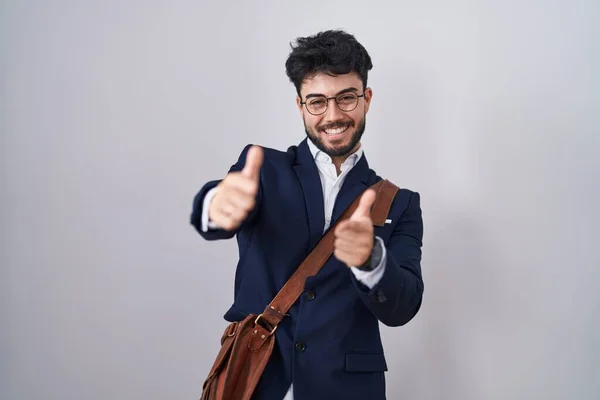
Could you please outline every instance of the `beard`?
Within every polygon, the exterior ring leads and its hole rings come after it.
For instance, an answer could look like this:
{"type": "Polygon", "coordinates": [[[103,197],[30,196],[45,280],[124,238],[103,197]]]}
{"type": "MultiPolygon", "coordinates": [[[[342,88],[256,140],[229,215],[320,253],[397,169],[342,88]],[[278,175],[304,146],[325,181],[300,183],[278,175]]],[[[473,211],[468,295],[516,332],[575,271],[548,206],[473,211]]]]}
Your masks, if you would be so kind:
{"type": "MultiPolygon", "coordinates": [[[[366,122],[366,115],[358,122],[358,127],[353,134],[348,144],[338,147],[327,147],[321,138],[321,135],[313,130],[307,127],[305,120],[304,121],[305,131],[307,136],[316,147],[331,157],[342,157],[350,154],[360,141],[365,130],[366,122]]],[[[319,126],[316,127],[318,133],[325,129],[333,128],[343,126],[348,126],[348,129],[353,129],[356,125],[351,121],[341,121],[333,123],[319,126]]]]}

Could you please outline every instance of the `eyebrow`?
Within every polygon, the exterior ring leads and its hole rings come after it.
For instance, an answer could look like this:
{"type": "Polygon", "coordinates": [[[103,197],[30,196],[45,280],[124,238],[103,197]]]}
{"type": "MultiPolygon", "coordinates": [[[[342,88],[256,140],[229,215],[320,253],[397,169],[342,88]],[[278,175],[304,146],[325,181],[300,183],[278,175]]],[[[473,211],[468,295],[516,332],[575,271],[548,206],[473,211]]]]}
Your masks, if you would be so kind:
{"type": "MultiPolygon", "coordinates": [[[[353,87],[348,87],[350,88],[346,88],[338,92],[335,96],[339,96],[338,95],[350,92],[358,92],[358,89],[353,87]]],[[[323,94],[317,93],[311,93],[307,95],[306,98],[307,99],[314,97],[321,97],[319,96],[327,97],[323,94]]]]}

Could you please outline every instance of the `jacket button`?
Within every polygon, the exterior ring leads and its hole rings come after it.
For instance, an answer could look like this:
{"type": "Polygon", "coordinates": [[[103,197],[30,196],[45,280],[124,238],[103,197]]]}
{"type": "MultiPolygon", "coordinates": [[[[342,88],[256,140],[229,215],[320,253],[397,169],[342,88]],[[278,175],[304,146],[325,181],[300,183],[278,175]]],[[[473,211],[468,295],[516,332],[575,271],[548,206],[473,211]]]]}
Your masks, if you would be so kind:
{"type": "Polygon", "coordinates": [[[306,345],[304,343],[298,342],[295,345],[295,347],[296,351],[300,352],[304,352],[306,348],[306,345]]]}
{"type": "Polygon", "coordinates": [[[316,295],[314,291],[309,291],[305,293],[306,297],[309,301],[315,300],[313,299],[317,296],[316,295]]]}

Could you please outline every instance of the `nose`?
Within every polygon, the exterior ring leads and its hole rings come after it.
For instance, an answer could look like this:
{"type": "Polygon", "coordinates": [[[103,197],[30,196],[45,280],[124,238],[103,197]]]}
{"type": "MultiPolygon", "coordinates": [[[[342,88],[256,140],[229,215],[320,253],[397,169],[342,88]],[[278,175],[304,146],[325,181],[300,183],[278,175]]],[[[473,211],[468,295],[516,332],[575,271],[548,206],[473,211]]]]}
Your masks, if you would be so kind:
{"type": "Polygon", "coordinates": [[[336,99],[330,99],[328,105],[328,107],[324,116],[324,121],[329,123],[330,122],[338,121],[339,120],[344,118],[344,114],[339,108],[335,100],[336,99]]]}

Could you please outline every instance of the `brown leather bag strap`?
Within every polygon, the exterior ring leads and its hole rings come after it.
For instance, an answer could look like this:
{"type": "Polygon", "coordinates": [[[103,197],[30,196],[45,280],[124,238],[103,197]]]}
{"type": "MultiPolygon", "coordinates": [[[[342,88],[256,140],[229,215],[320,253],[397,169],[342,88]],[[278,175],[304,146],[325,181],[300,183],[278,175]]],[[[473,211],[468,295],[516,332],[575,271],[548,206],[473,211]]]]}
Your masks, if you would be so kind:
{"type": "MultiPolygon", "coordinates": [[[[316,275],[332,254],[334,245],[334,228],[341,221],[349,218],[358,206],[362,193],[348,207],[340,217],[330,228],[310,254],[305,259],[271,302],[257,319],[263,318],[272,328],[272,333],[291,307],[303,292],[306,278],[316,275]]],[[[383,226],[388,215],[392,203],[399,188],[387,180],[382,180],[369,188],[376,190],[377,195],[371,211],[371,217],[375,226],[383,226]]]]}

